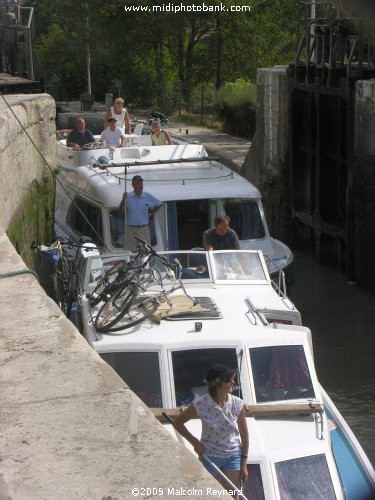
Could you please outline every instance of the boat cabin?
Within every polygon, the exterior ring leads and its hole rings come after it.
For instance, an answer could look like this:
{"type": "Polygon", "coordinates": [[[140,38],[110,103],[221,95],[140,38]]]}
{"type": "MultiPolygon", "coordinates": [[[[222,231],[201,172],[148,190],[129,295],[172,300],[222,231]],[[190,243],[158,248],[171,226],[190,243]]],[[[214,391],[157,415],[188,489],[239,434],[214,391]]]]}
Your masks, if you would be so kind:
{"type": "Polygon", "coordinates": [[[122,148],[103,148],[79,151],[72,151],[60,144],[59,158],[62,167],[57,185],[55,221],[56,236],[66,236],[76,242],[82,236],[88,236],[99,246],[112,251],[121,251],[123,247],[125,227],[125,220],[119,216],[118,207],[124,191],[132,191],[131,180],[134,175],[141,175],[144,180],[144,190],[150,192],[163,203],[162,208],[151,219],[149,225],[153,248],[157,250],[188,250],[202,247],[203,232],[212,225],[216,215],[227,214],[231,220],[230,226],[238,233],[241,249],[261,249],[272,264],[272,272],[278,268],[284,268],[291,264],[293,257],[289,247],[270,236],[259,192],[251,183],[219,162],[217,158],[209,157],[203,145],[181,144],[162,146],[138,146],[122,148]],[[104,157],[108,162],[103,170],[99,160],[104,157]]]}

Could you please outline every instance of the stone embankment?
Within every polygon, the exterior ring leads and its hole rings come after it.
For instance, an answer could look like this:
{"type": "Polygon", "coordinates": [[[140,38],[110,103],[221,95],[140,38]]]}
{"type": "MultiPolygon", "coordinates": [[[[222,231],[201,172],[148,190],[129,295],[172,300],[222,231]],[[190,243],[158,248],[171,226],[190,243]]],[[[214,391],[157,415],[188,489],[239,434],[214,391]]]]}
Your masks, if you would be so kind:
{"type": "Polygon", "coordinates": [[[42,178],[50,171],[29,138],[34,142],[50,165],[55,166],[54,145],[55,103],[48,95],[7,96],[11,109],[4,102],[0,103],[0,294],[1,324],[0,328],[0,389],[1,393],[0,426],[1,437],[0,458],[0,500],[114,499],[149,498],[166,499],[177,498],[213,499],[212,489],[220,490],[220,486],[185,448],[173,439],[152,414],[108,365],[93,351],[40,286],[10,242],[5,232],[33,181],[42,178]]]}

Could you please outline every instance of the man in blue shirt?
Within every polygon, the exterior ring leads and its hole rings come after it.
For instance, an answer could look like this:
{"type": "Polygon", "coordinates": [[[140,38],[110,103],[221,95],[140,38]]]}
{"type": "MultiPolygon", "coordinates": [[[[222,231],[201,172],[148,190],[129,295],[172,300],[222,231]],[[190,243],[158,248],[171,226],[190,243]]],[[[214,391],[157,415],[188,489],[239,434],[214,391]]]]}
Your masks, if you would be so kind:
{"type": "Polygon", "coordinates": [[[85,128],[85,120],[79,117],[76,121],[76,128],[72,129],[67,138],[66,145],[75,149],[79,149],[84,146],[90,143],[95,143],[95,138],[91,131],[85,128]]]}
{"type": "Polygon", "coordinates": [[[150,193],[143,191],[143,178],[139,175],[135,175],[132,180],[133,192],[128,193],[124,192],[119,208],[119,214],[122,218],[125,214],[125,199],[126,201],[126,221],[125,242],[124,246],[126,250],[133,251],[137,251],[137,242],[135,236],[149,243],[151,242],[149,229],[148,225],[150,217],[161,207],[162,203],[150,193]]]}

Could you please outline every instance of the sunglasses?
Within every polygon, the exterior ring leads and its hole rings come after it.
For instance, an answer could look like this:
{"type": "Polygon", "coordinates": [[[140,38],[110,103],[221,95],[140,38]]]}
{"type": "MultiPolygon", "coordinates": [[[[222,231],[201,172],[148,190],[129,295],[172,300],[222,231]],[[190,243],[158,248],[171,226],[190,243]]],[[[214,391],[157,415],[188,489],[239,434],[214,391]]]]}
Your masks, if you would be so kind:
{"type": "Polygon", "coordinates": [[[221,380],[226,383],[230,383],[234,384],[235,382],[235,378],[225,378],[221,379],[221,380]]]}

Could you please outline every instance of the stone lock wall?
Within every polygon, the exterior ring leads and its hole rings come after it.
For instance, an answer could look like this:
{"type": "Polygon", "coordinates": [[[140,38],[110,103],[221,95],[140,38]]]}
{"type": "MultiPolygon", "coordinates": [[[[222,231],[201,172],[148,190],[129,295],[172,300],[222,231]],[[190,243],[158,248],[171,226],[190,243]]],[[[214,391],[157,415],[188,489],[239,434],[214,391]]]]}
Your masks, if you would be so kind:
{"type": "Polygon", "coordinates": [[[375,79],[356,82],[355,98],[355,118],[354,149],[353,162],[354,160],[353,183],[354,223],[355,253],[355,278],[358,283],[370,290],[375,291],[375,273],[373,263],[375,252],[375,156],[375,79]]]}
{"type": "Polygon", "coordinates": [[[29,95],[5,96],[10,105],[11,109],[5,104],[4,100],[0,100],[0,174],[1,178],[0,189],[0,225],[6,230],[12,218],[17,211],[21,201],[26,194],[33,180],[43,181],[43,177],[51,175],[46,164],[22,128],[22,125],[32,140],[52,167],[56,167],[55,151],[55,101],[46,94],[29,95]]]}
{"type": "Polygon", "coordinates": [[[258,187],[262,195],[265,211],[270,232],[273,236],[285,242],[289,242],[290,212],[290,201],[288,155],[289,121],[289,103],[286,70],[286,66],[275,66],[275,67],[258,69],[257,76],[257,128],[252,144],[244,162],[241,173],[258,187]]]}

